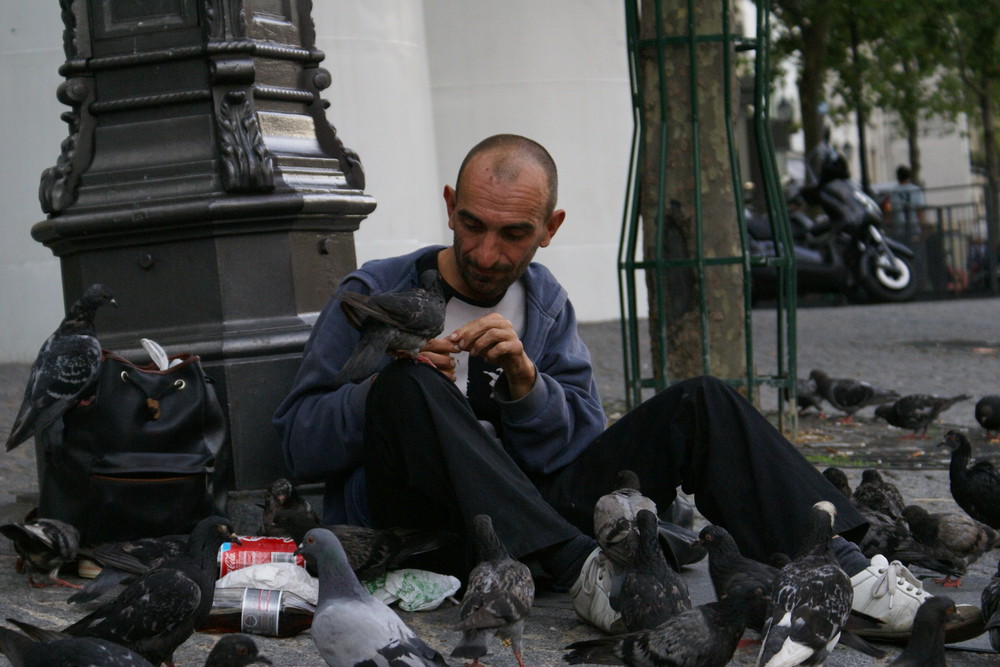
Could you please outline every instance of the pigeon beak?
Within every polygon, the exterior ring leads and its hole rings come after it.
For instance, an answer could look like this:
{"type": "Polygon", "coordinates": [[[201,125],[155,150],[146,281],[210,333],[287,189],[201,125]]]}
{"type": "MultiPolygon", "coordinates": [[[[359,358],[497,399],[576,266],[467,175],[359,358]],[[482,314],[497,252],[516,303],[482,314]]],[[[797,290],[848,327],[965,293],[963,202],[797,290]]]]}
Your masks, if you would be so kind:
{"type": "Polygon", "coordinates": [[[238,545],[242,545],[242,543],[239,539],[237,535],[235,533],[231,533],[229,536],[229,541],[233,544],[238,545]]]}
{"type": "Polygon", "coordinates": [[[271,660],[264,656],[257,656],[252,662],[247,664],[254,664],[273,665],[271,660]]]}
{"type": "Polygon", "coordinates": [[[118,307],[118,305],[117,301],[113,298],[112,297],[108,303],[112,306],[116,308],[118,307]]]}

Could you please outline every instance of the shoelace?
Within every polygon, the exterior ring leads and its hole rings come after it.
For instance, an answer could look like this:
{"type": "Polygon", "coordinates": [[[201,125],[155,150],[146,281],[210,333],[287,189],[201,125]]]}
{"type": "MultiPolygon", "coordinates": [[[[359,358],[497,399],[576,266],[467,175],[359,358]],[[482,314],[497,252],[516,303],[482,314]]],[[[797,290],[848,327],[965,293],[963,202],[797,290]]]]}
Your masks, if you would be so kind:
{"type": "Polygon", "coordinates": [[[902,588],[911,593],[921,600],[928,595],[924,590],[923,586],[901,562],[894,560],[884,570],[880,570],[880,576],[873,587],[872,592],[873,597],[880,598],[889,594],[889,607],[892,608],[894,595],[897,589],[902,588]]]}

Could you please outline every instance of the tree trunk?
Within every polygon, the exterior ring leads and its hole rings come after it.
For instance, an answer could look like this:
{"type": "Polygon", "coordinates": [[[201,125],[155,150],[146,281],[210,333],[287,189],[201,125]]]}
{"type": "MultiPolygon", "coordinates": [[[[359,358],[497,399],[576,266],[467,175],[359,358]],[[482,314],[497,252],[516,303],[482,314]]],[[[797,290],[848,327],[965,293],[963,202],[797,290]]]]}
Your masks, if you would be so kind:
{"type": "MultiPolygon", "coordinates": [[[[646,100],[642,110],[644,160],[640,167],[639,209],[643,220],[644,258],[650,262],[659,256],[666,259],[697,259],[696,235],[699,216],[705,257],[731,257],[741,254],[727,138],[727,119],[736,109],[725,109],[723,47],[717,42],[701,42],[696,48],[697,112],[692,111],[691,67],[688,44],[665,44],[662,71],[654,47],[647,48],[639,57],[638,74],[646,100]],[[662,248],[657,248],[657,219],[662,223],[662,248]],[[700,217],[697,209],[696,174],[700,176],[700,217]],[[696,141],[700,150],[700,164],[695,164],[696,141]]],[[[704,286],[699,285],[697,270],[690,267],[660,269],[663,290],[658,289],[656,269],[647,269],[653,366],[659,380],[665,355],[669,382],[705,373],[733,379],[745,375],[743,287],[740,265],[706,266],[704,286]],[[707,309],[703,319],[700,302],[703,289],[707,309]],[[661,337],[666,339],[667,349],[660,347],[661,337]]],[[[656,16],[652,0],[642,0],[640,20],[640,39],[655,38],[658,23],[666,37],[685,36],[688,20],[686,0],[664,0],[662,15],[656,16]]],[[[694,19],[697,35],[722,33],[721,2],[697,3],[694,19]]],[[[737,90],[734,76],[731,90],[737,90]]]]}
{"type": "Polygon", "coordinates": [[[987,234],[989,251],[990,285],[995,294],[998,287],[994,261],[1000,252],[1000,158],[998,158],[998,148],[994,111],[994,96],[991,80],[983,75],[979,90],[979,103],[983,134],[983,148],[985,156],[987,183],[986,211],[987,217],[987,234]]]}
{"type": "Polygon", "coordinates": [[[820,143],[823,137],[824,116],[819,112],[819,106],[825,99],[824,87],[826,74],[826,64],[829,36],[830,16],[829,12],[819,11],[801,26],[803,44],[801,53],[802,61],[798,79],[800,105],[806,153],[820,143]]]}

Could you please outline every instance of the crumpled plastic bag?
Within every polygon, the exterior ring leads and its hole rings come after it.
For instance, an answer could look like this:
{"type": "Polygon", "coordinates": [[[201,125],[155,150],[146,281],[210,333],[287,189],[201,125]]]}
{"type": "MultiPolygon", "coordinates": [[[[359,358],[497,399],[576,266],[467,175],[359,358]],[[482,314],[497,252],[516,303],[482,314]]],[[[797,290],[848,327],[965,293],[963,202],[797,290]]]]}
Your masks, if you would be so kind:
{"type": "Polygon", "coordinates": [[[216,588],[252,588],[270,590],[282,590],[294,593],[315,605],[318,599],[318,579],[313,577],[303,568],[293,563],[264,563],[246,567],[228,573],[216,582],[216,588]]]}
{"type": "Polygon", "coordinates": [[[446,599],[456,593],[460,587],[460,582],[456,577],[418,569],[399,569],[363,583],[373,596],[388,605],[398,601],[399,608],[409,612],[434,610],[446,599]]]}

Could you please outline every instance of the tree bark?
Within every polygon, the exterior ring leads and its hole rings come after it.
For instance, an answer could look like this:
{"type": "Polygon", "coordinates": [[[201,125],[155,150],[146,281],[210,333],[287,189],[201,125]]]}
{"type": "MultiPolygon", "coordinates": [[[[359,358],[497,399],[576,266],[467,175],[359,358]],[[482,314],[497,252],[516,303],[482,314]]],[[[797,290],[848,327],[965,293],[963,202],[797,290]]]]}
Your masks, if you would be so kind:
{"type": "MultiPolygon", "coordinates": [[[[727,122],[736,109],[725,109],[723,49],[733,47],[719,42],[700,42],[695,50],[697,112],[693,112],[692,71],[688,43],[666,44],[661,68],[654,46],[646,49],[638,60],[638,74],[646,101],[640,113],[644,131],[639,208],[643,223],[644,258],[648,261],[661,257],[668,259],[693,259],[697,257],[697,226],[700,217],[704,257],[731,257],[741,254],[732,172],[727,141],[727,122]],[[657,220],[662,224],[662,248],[657,248],[657,220]],[[700,149],[700,163],[695,163],[696,141],[700,149]]],[[[706,266],[704,284],[699,286],[697,270],[691,267],[660,269],[663,291],[658,288],[655,269],[647,270],[653,364],[658,380],[665,356],[669,382],[705,373],[733,379],[745,375],[743,285],[740,265],[706,266]],[[703,332],[700,299],[702,289],[705,297],[707,330],[703,332]],[[662,336],[667,340],[666,351],[659,344],[662,336]]],[[[664,0],[662,15],[657,17],[652,0],[641,1],[640,39],[651,39],[657,35],[657,23],[668,38],[687,35],[687,0],[664,0]]],[[[722,33],[722,2],[697,3],[694,20],[696,34],[722,33]]],[[[734,73],[731,90],[737,90],[734,73]]]]}

